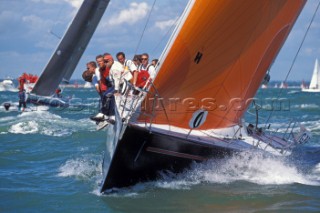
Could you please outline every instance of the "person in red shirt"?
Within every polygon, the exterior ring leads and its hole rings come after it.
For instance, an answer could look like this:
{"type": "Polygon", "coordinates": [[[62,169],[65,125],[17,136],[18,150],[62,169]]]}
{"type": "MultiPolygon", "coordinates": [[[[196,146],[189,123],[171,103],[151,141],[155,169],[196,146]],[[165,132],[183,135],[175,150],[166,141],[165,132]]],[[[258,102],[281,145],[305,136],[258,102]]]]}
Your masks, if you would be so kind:
{"type": "Polygon", "coordinates": [[[109,75],[110,73],[110,69],[114,62],[112,57],[109,53],[105,53],[102,57],[102,55],[97,56],[96,59],[97,62],[99,67],[100,68],[95,71],[99,84],[101,100],[102,105],[100,111],[97,115],[90,117],[90,119],[98,122],[98,125],[97,130],[99,130],[103,128],[107,125],[108,125],[108,120],[114,120],[114,113],[115,115],[114,109],[115,105],[114,94],[114,88],[113,83],[109,75]]]}

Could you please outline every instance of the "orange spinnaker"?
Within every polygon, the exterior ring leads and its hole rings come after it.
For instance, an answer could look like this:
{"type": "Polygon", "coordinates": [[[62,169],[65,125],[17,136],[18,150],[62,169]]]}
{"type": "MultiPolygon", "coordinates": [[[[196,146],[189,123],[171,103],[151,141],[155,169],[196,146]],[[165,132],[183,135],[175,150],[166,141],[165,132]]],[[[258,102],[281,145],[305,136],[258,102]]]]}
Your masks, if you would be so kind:
{"type": "MultiPolygon", "coordinates": [[[[207,109],[209,113],[205,122],[199,129],[210,129],[227,127],[238,124],[259,87],[264,76],[286,39],[306,1],[302,0],[196,0],[187,18],[177,36],[165,59],[162,59],[159,73],[154,83],[162,99],[156,105],[153,118],[141,115],[139,121],[147,121],[158,124],[167,124],[184,128],[189,128],[188,124],[192,116],[193,112],[201,108],[207,109]],[[164,111],[162,105],[164,106],[166,113],[164,111]]],[[[153,96],[147,96],[145,111],[150,114],[153,110],[152,102],[153,96]]]]}

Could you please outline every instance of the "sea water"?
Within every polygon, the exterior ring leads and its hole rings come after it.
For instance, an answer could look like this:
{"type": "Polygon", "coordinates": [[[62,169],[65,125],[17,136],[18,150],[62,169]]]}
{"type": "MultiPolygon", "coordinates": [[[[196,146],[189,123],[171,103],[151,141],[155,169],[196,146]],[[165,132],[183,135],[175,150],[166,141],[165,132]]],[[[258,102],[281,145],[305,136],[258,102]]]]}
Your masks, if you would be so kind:
{"type": "MultiPolygon", "coordinates": [[[[29,112],[20,113],[16,111],[7,112],[0,105],[0,212],[202,212],[320,212],[320,94],[301,93],[298,88],[284,89],[267,89],[259,90],[255,101],[259,107],[259,123],[271,124],[270,129],[283,133],[288,132],[288,124],[296,131],[301,127],[293,122],[298,121],[313,133],[312,139],[306,144],[295,150],[292,155],[286,158],[266,156],[261,154],[245,152],[220,160],[213,160],[203,163],[194,163],[191,169],[177,175],[164,171],[158,180],[139,184],[107,195],[100,195],[99,190],[102,179],[102,165],[106,133],[105,131],[96,131],[96,124],[88,118],[95,113],[99,98],[94,89],[66,88],[64,94],[79,98],[83,105],[64,109],[42,108],[29,112]]],[[[13,92],[0,92],[0,103],[8,101],[17,104],[17,94],[13,92]]],[[[255,123],[255,107],[251,107],[245,117],[246,121],[255,123]]]]}

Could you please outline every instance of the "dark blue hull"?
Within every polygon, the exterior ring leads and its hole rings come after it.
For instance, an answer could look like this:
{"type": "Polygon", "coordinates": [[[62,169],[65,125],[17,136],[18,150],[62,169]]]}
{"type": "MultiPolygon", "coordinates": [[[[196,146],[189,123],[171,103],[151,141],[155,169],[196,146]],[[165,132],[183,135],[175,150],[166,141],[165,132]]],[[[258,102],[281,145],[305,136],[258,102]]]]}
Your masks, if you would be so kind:
{"type": "Polygon", "coordinates": [[[51,97],[39,96],[33,94],[29,94],[27,99],[27,103],[31,103],[35,105],[44,105],[54,107],[68,107],[69,105],[69,101],[68,99],[64,99],[55,97],[51,97]]]}
{"type": "Polygon", "coordinates": [[[200,162],[205,161],[210,158],[220,158],[235,152],[236,150],[229,148],[205,144],[198,141],[194,141],[177,137],[156,132],[151,133],[145,128],[138,127],[133,125],[129,125],[126,130],[121,140],[118,141],[117,145],[108,168],[104,168],[105,177],[100,191],[103,192],[116,188],[127,187],[135,184],[139,182],[154,180],[159,177],[159,171],[168,170],[175,173],[181,172],[188,168],[193,161],[200,162]]]}

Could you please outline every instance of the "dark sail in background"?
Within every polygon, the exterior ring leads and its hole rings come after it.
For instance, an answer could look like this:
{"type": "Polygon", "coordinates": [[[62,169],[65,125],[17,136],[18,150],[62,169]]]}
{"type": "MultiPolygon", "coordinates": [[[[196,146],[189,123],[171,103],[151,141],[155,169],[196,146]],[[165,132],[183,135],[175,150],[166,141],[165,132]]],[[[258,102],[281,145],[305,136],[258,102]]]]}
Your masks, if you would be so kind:
{"type": "Polygon", "coordinates": [[[84,0],[80,8],[72,22],[61,41],[42,73],[34,88],[33,87],[32,93],[42,96],[52,96],[63,79],[69,81],[82,55],[105,11],[110,0],[84,0]]]}

